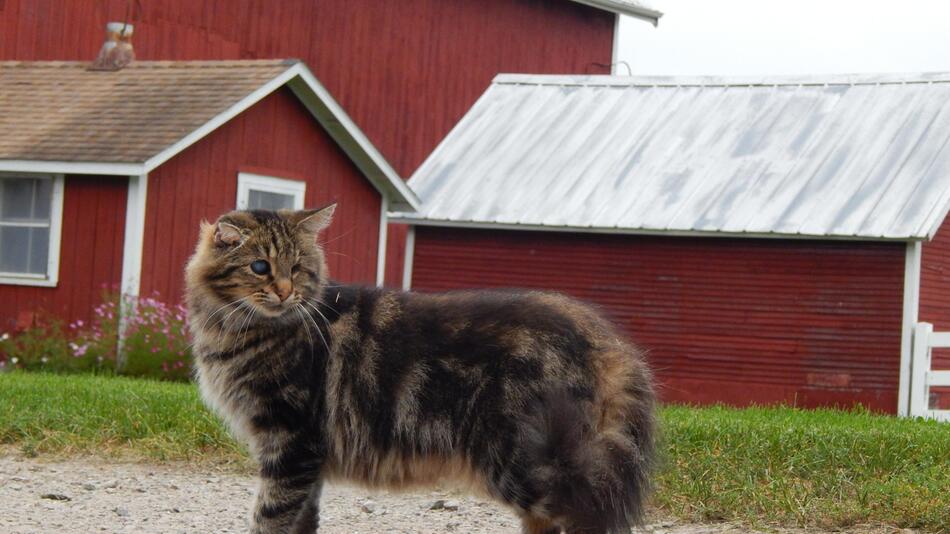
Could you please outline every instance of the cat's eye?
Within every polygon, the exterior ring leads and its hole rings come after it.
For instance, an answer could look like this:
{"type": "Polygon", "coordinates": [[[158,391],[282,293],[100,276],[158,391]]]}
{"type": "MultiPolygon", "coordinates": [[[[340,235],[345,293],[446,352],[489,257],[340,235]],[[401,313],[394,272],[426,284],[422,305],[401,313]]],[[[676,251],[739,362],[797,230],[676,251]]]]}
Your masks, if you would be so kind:
{"type": "Polygon", "coordinates": [[[264,260],[256,260],[249,265],[251,269],[255,274],[262,275],[267,275],[270,271],[270,266],[268,262],[264,260]]]}

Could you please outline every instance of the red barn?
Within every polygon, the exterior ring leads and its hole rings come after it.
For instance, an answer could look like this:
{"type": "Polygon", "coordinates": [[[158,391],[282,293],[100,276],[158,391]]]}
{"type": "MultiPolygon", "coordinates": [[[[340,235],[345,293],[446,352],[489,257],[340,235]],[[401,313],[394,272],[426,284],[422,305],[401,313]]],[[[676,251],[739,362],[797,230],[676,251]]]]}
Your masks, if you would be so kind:
{"type": "Polygon", "coordinates": [[[381,271],[385,246],[385,211],[388,206],[415,207],[414,195],[305,65],[297,60],[139,62],[114,72],[90,70],[87,62],[0,62],[0,176],[0,318],[4,330],[29,321],[36,312],[47,311],[71,320],[89,316],[104,287],[121,287],[124,295],[157,294],[173,302],[181,296],[183,266],[193,250],[199,222],[235,208],[300,208],[338,202],[337,216],[326,237],[331,252],[328,261],[332,274],[342,280],[373,283],[381,271]]]}
{"type": "MultiPolygon", "coordinates": [[[[695,402],[777,402],[809,406],[864,404],[878,411],[907,413],[912,333],[918,319],[950,330],[950,223],[945,222],[950,200],[950,75],[815,77],[792,79],[654,78],[500,75],[409,182],[423,209],[396,217],[412,226],[405,285],[423,291],[492,286],[556,289],[598,303],[648,350],[667,400],[695,402]]],[[[937,355],[935,367],[950,364],[937,355]]]]}
{"type": "MultiPolygon", "coordinates": [[[[223,60],[298,57],[314,72],[400,175],[407,178],[473,103],[498,72],[563,73],[609,73],[613,55],[617,21],[622,13],[655,23],[661,14],[638,0],[406,0],[391,2],[376,0],[201,0],[150,0],[131,3],[127,0],[0,0],[0,60],[63,60],[90,61],[100,48],[105,22],[127,20],[135,26],[135,53],[140,60],[223,60]]],[[[389,282],[398,284],[402,265],[403,226],[394,224],[390,230],[388,253],[389,282]]]]}

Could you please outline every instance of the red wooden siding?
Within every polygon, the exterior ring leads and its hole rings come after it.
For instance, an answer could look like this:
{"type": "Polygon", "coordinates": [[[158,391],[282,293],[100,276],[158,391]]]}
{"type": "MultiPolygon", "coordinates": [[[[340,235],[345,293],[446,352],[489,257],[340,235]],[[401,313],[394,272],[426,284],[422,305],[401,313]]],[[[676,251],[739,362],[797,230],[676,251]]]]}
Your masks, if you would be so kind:
{"type": "MultiPolygon", "coordinates": [[[[919,320],[932,323],[936,331],[950,331],[950,223],[946,218],[932,241],[924,243],[922,247],[921,276],[919,320]]],[[[950,370],[950,349],[936,349],[933,353],[933,367],[937,369],[950,370]]],[[[935,407],[950,409],[950,388],[939,388],[930,392],[935,396],[935,407]]]]}
{"type": "Polygon", "coordinates": [[[328,263],[331,275],[338,280],[371,283],[375,281],[380,205],[380,195],[370,184],[291,92],[285,88],[269,96],[164,164],[150,174],[141,290],[143,295],[157,293],[172,301],[181,296],[184,266],[194,247],[200,220],[214,221],[220,214],[236,208],[238,171],[245,171],[308,182],[304,205],[317,206],[339,202],[333,223],[324,236],[328,251],[328,263]]]}
{"type": "MultiPolygon", "coordinates": [[[[303,59],[402,176],[408,177],[470,107],[498,72],[606,74],[612,57],[613,14],[565,0],[347,0],[203,0],[150,0],[140,3],[142,11],[133,8],[134,44],[140,59],[222,59],[293,57],[303,59]]],[[[101,46],[106,21],[124,20],[130,2],[124,0],[4,0],[0,2],[0,59],[35,60],[92,60],[101,46]]],[[[398,285],[401,274],[405,228],[394,224],[390,228],[387,281],[398,285]]]]}
{"type": "Polygon", "coordinates": [[[28,323],[31,316],[50,313],[71,319],[89,319],[104,290],[118,287],[121,277],[123,244],[128,180],[120,177],[102,176],[70,176],[65,176],[62,234],[61,238],[59,278],[57,288],[0,285],[0,330],[8,331],[16,327],[18,321],[28,323]]]}
{"type": "Polygon", "coordinates": [[[704,238],[645,237],[581,234],[447,229],[418,227],[412,288],[427,291],[474,287],[514,287],[556,289],[597,304],[645,348],[661,382],[663,399],[680,402],[785,403],[807,406],[864,404],[878,411],[895,412],[901,335],[904,244],[704,238]]]}

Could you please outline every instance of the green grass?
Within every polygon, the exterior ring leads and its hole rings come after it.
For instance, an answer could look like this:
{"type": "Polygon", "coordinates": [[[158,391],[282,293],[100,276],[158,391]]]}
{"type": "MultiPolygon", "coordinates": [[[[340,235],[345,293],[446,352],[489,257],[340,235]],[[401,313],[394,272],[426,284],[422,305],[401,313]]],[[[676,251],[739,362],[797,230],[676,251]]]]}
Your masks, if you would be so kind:
{"type": "Polygon", "coordinates": [[[202,406],[196,386],[185,384],[102,375],[66,375],[19,373],[0,374],[0,444],[15,445],[28,455],[47,454],[63,455],[84,454],[135,459],[195,461],[246,462],[243,451],[229,436],[213,415],[202,406]]]}
{"type": "MultiPolygon", "coordinates": [[[[750,523],[834,527],[868,523],[880,523],[950,533],[950,424],[898,419],[859,412],[807,411],[784,408],[758,408],[750,409],[667,407],[661,411],[664,462],[657,476],[656,505],[668,514],[695,520],[736,520],[750,523]]],[[[195,386],[118,377],[16,373],[0,375],[0,444],[11,445],[30,455],[61,455],[86,454],[121,458],[229,463],[246,470],[249,464],[241,449],[226,434],[218,422],[202,407],[195,386]]]]}
{"type": "Polygon", "coordinates": [[[702,520],[728,519],[832,527],[872,522],[950,533],[950,424],[875,415],[869,413],[828,410],[798,410],[787,408],[755,408],[749,409],[669,407],[663,410],[666,464],[658,479],[657,503],[679,516],[702,520]]]}

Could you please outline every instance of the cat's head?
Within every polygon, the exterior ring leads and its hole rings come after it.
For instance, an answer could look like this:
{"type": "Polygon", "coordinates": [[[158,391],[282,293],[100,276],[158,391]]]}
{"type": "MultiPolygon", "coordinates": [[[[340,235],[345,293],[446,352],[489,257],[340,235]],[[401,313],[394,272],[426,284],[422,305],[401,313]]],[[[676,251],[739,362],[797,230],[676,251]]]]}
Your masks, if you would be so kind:
{"type": "Polygon", "coordinates": [[[297,211],[287,210],[269,211],[257,210],[228,212],[212,224],[203,221],[196,251],[186,269],[186,281],[189,303],[203,308],[206,312],[226,306],[235,309],[251,310],[258,319],[300,316],[292,311],[297,307],[307,307],[319,299],[328,277],[324,253],[317,240],[318,234],[330,224],[335,204],[323,208],[297,211]]]}

